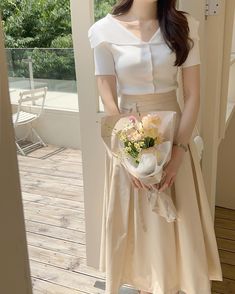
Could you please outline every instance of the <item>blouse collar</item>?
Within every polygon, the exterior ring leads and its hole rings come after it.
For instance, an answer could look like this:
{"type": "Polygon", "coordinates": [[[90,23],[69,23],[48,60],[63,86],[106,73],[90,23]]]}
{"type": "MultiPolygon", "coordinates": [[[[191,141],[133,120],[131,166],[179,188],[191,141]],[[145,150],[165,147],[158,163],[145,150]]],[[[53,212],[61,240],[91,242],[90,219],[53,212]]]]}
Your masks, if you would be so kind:
{"type": "Polygon", "coordinates": [[[123,33],[128,34],[133,41],[135,41],[139,44],[147,44],[154,43],[154,41],[159,40],[160,40],[161,31],[160,27],[159,27],[148,41],[144,41],[142,40],[129,30],[124,26],[116,19],[112,16],[113,15],[109,13],[105,16],[110,19],[110,21],[117,25],[122,31],[123,29],[123,33]]]}
{"type": "Polygon", "coordinates": [[[143,41],[122,25],[109,13],[104,17],[97,21],[89,28],[88,32],[88,36],[90,40],[91,45],[92,49],[102,42],[106,42],[119,45],[137,45],[160,44],[165,42],[162,36],[160,28],[156,31],[149,41],[143,41]]]}

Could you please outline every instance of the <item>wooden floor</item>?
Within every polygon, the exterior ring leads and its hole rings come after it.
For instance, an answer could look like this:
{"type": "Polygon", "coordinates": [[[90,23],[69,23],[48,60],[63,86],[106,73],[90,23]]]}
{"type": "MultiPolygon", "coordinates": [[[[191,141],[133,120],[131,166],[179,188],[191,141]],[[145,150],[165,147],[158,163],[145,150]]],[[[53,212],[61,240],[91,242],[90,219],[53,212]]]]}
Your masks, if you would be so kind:
{"type": "MultiPolygon", "coordinates": [[[[104,293],[105,277],[102,273],[86,266],[85,247],[85,233],[83,187],[81,151],[72,149],[56,150],[55,146],[50,146],[36,150],[27,156],[18,155],[25,218],[32,279],[34,294],[70,294],[89,293],[100,294],[104,293]],[[51,148],[54,153],[47,155],[51,148]]],[[[216,207],[216,233],[223,270],[224,282],[213,282],[213,293],[235,293],[235,211],[216,207]]],[[[122,287],[121,293],[136,293],[130,289],[122,287]]]]}
{"type": "Polygon", "coordinates": [[[223,276],[223,282],[213,281],[212,286],[213,293],[218,293],[235,294],[235,210],[228,209],[220,207],[216,207],[215,214],[215,229],[220,258],[222,266],[223,276]]]}

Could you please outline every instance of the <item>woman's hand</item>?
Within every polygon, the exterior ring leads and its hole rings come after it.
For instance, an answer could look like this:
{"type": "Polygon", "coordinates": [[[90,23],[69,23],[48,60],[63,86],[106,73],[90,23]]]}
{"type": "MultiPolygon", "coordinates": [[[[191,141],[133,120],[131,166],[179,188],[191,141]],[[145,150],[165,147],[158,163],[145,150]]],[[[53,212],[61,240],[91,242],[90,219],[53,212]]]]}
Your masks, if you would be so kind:
{"type": "Polygon", "coordinates": [[[172,146],[172,153],[170,161],[166,165],[163,170],[164,174],[165,174],[160,183],[154,184],[149,186],[140,181],[140,180],[132,175],[128,172],[129,177],[134,187],[140,189],[142,188],[148,190],[153,188],[158,190],[160,192],[164,191],[166,188],[171,187],[174,181],[179,168],[182,162],[184,155],[185,151],[180,147],[176,146],[172,146]]]}
{"type": "Polygon", "coordinates": [[[138,188],[139,189],[143,189],[141,188],[149,190],[150,188],[150,187],[146,185],[137,178],[133,176],[133,175],[128,172],[129,177],[134,187],[138,188]]]}
{"type": "Polygon", "coordinates": [[[158,189],[159,192],[161,192],[165,190],[167,188],[171,187],[174,181],[179,168],[182,162],[184,155],[185,151],[180,147],[176,146],[173,146],[172,149],[172,153],[170,161],[167,164],[164,168],[165,175],[160,183],[156,184],[153,185],[154,188],[158,189]]]}

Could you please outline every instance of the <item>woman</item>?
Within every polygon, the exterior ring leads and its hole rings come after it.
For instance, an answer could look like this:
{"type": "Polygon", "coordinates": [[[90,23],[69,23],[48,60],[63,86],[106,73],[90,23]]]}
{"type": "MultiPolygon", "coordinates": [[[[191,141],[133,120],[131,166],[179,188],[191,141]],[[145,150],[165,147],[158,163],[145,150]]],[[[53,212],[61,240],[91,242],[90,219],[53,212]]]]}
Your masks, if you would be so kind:
{"type": "Polygon", "coordinates": [[[100,264],[100,270],[106,271],[106,294],[117,294],[121,284],[128,284],[139,290],[141,294],[147,293],[160,294],[175,294],[181,290],[188,294],[210,294],[210,280],[222,280],[222,276],[213,223],[201,172],[199,158],[192,137],[199,109],[200,91],[200,62],[198,29],[199,23],[195,18],[185,12],[176,10],[176,0],[120,0],[108,14],[90,27],[88,34],[91,45],[94,49],[95,71],[98,87],[107,115],[113,115],[129,111],[173,110],[177,112],[177,124],[171,158],[164,170],[165,175],[160,184],[155,184],[153,188],[169,193],[173,200],[180,218],[171,224],[151,210],[146,196],[149,187],[128,173],[117,161],[106,154],[106,164],[102,233],[100,264]],[[184,99],[184,107],[182,112],[177,101],[176,90],[178,86],[176,78],[178,67],[182,68],[184,99]],[[117,98],[120,97],[120,106],[117,98]]]}

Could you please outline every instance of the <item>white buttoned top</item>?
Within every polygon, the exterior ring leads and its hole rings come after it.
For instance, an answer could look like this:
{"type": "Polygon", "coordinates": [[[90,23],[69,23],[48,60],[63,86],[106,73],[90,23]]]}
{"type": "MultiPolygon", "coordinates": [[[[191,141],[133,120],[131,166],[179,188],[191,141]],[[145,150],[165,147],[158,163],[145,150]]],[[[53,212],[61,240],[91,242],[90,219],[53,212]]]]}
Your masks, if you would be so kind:
{"type": "MultiPolygon", "coordinates": [[[[91,48],[94,48],[95,75],[115,75],[117,79],[117,88],[118,94],[126,94],[130,95],[141,94],[161,93],[170,91],[178,88],[177,76],[178,66],[173,65],[177,56],[167,45],[161,33],[160,26],[149,41],[143,41],[123,25],[109,13],[91,25],[88,31],[88,37],[90,41],[91,48]]],[[[200,64],[199,33],[198,35],[199,21],[189,14],[186,14],[189,27],[189,35],[194,41],[194,46],[190,50],[187,58],[181,67],[187,67],[200,64]]]]}

